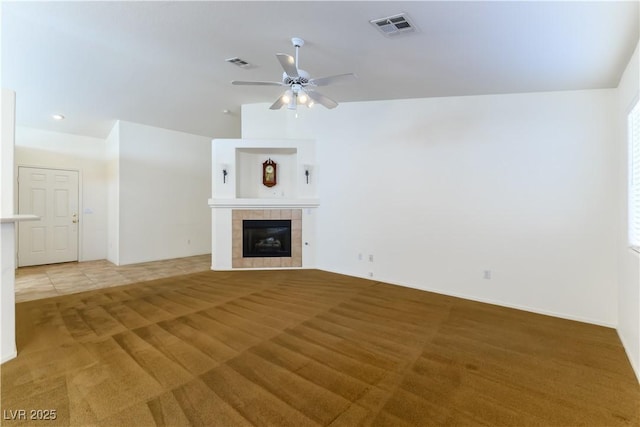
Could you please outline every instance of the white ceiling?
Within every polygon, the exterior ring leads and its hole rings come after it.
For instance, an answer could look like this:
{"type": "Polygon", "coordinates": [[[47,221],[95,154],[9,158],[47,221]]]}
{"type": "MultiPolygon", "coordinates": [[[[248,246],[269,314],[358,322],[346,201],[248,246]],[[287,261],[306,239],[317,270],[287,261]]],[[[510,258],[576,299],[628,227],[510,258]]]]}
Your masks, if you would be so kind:
{"type": "MultiPolygon", "coordinates": [[[[117,119],[213,137],[239,137],[241,103],[273,102],[282,93],[278,87],[232,86],[230,80],[280,80],[282,71],[274,54],[280,52],[293,54],[290,37],[302,37],[306,42],[300,53],[300,66],[315,78],[352,71],[360,77],[353,83],[323,88],[322,92],[340,102],[392,99],[616,87],[639,37],[639,1],[499,2],[420,1],[293,2],[283,1],[233,2],[2,2],[2,86],[17,91],[16,121],[20,125],[103,138],[117,119]],[[368,21],[406,11],[420,31],[393,39],[382,36],[368,21]],[[235,55],[256,65],[248,71],[224,62],[235,55]],[[49,117],[54,113],[65,114],[65,120],[57,123],[49,117]]],[[[271,114],[286,114],[282,109],[271,114]]],[[[332,114],[340,114],[339,106],[332,114]]]]}

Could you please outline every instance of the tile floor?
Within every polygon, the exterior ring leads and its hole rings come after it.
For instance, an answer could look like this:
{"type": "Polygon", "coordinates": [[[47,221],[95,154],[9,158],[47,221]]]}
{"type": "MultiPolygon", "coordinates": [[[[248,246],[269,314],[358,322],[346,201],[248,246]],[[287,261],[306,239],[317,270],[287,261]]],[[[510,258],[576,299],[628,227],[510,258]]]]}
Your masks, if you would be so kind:
{"type": "Polygon", "coordinates": [[[17,268],[16,273],[15,287],[16,295],[16,302],[28,301],[91,290],[190,273],[211,270],[211,254],[197,256],[129,265],[117,266],[106,260],[55,264],[17,268]]]}

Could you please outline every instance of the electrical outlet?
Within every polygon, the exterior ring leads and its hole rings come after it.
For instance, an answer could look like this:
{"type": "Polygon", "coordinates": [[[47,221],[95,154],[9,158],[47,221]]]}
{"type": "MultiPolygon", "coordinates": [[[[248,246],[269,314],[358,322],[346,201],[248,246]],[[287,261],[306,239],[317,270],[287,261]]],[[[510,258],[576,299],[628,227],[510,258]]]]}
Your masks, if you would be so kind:
{"type": "Polygon", "coordinates": [[[369,272],[368,275],[371,279],[373,276],[373,272],[369,272]]]}
{"type": "Polygon", "coordinates": [[[371,253],[368,258],[369,260],[369,262],[373,262],[374,258],[373,260],[373,256],[371,253]]]}
{"type": "Polygon", "coordinates": [[[492,274],[491,270],[484,270],[483,274],[483,278],[489,280],[491,279],[492,275],[492,274]]]}

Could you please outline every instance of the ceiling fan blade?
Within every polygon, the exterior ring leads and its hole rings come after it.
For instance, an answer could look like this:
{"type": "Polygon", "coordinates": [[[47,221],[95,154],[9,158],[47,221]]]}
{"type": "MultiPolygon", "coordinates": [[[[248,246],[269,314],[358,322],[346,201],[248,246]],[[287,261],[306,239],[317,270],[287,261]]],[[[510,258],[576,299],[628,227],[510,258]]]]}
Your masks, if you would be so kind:
{"type": "Polygon", "coordinates": [[[335,83],[352,80],[358,77],[353,73],[348,73],[344,74],[335,75],[316,79],[310,79],[309,84],[317,86],[324,86],[335,83]]]}
{"type": "Polygon", "coordinates": [[[329,109],[332,109],[338,106],[337,102],[317,92],[309,90],[305,91],[311,99],[329,109]]]}
{"type": "Polygon", "coordinates": [[[283,105],[287,104],[283,99],[285,95],[284,94],[276,100],[270,107],[271,110],[275,110],[280,109],[283,105]]]}
{"type": "Polygon", "coordinates": [[[286,54],[278,53],[276,55],[280,63],[286,74],[290,77],[294,79],[299,77],[298,71],[296,66],[294,57],[286,54]]]}
{"type": "Polygon", "coordinates": [[[246,85],[265,86],[282,86],[284,85],[280,82],[262,81],[239,81],[235,80],[230,83],[233,85],[246,85]]]}

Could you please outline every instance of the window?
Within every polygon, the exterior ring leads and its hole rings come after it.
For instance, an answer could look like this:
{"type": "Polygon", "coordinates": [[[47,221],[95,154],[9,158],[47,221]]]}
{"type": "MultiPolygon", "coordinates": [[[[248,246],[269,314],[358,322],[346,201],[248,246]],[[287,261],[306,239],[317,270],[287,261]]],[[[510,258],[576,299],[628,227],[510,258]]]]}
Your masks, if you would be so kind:
{"type": "Polygon", "coordinates": [[[640,102],[636,102],[628,117],[629,158],[629,192],[628,196],[629,210],[629,244],[634,249],[640,251],[640,102]]]}

